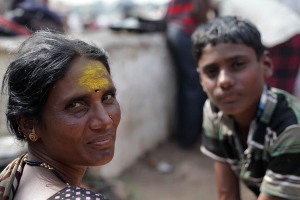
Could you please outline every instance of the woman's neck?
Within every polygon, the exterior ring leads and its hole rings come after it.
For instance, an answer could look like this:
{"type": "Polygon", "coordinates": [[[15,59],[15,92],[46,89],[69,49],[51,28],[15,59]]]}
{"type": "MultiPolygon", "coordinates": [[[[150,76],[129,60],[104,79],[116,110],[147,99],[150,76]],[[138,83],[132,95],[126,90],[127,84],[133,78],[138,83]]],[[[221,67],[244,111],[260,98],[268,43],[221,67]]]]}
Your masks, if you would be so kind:
{"type": "Polygon", "coordinates": [[[49,167],[52,168],[53,175],[57,177],[67,184],[80,186],[82,181],[82,179],[86,171],[87,167],[72,167],[71,165],[67,165],[61,162],[55,160],[48,156],[44,154],[36,154],[35,151],[31,151],[29,148],[28,157],[28,161],[44,163],[46,167],[42,166],[44,168],[49,170],[50,171],[49,167]]]}

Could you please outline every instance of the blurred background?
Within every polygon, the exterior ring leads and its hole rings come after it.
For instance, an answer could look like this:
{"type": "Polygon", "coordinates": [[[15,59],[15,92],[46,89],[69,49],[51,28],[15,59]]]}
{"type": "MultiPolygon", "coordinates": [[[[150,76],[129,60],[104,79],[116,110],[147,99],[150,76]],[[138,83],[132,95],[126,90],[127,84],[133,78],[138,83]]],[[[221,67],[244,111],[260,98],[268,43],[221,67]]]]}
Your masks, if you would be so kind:
{"type": "MultiPolygon", "coordinates": [[[[188,149],[182,149],[174,138],[177,120],[176,109],[177,82],[175,66],[176,62],[172,57],[168,47],[166,35],[167,25],[166,15],[168,6],[171,0],[0,0],[0,73],[1,77],[21,42],[36,30],[48,28],[63,33],[91,42],[107,50],[109,54],[112,76],[118,90],[117,97],[120,103],[122,111],[122,119],[119,126],[114,159],[108,165],[89,169],[85,182],[86,186],[104,194],[112,200],[149,200],[153,199],[174,200],[217,199],[214,180],[213,161],[199,152],[200,141],[196,141],[196,145],[188,149]]],[[[212,0],[212,9],[206,13],[208,20],[218,15],[239,13],[238,11],[254,16],[263,31],[263,27],[276,36],[283,36],[283,31],[290,28],[279,28],[277,32],[270,29],[277,26],[280,22],[291,25],[293,34],[300,34],[300,16],[282,14],[264,3],[272,0],[212,0]],[[238,8],[233,6],[235,2],[242,2],[238,8]],[[246,2],[254,4],[248,6],[246,2]]],[[[5,95],[1,98],[0,131],[0,167],[2,168],[13,159],[26,150],[26,145],[18,142],[7,132],[5,117],[5,95]]],[[[242,185],[242,199],[251,200],[256,198],[242,185]]],[[[300,97],[300,77],[295,84],[295,94],[300,97]]],[[[295,4],[300,1],[296,0],[290,0],[292,8],[296,8],[295,4]]],[[[288,40],[291,34],[280,41],[288,40]]],[[[273,0],[280,2],[289,0],[273,0]]],[[[263,35],[268,39],[273,37],[263,35]]],[[[297,72],[292,74],[295,78],[297,72]]],[[[287,11],[291,14],[295,11],[287,11]]]]}
{"type": "Polygon", "coordinates": [[[12,27],[14,25],[25,25],[34,30],[38,30],[42,26],[47,27],[45,23],[48,23],[48,27],[57,28],[55,29],[69,33],[76,33],[91,30],[101,30],[110,28],[117,30],[126,29],[132,31],[142,32],[153,31],[160,31],[164,29],[164,25],[162,22],[165,18],[167,6],[169,0],[112,0],[108,1],[100,0],[87,0],[83,1],[77,0],[73,1],[67,0],[10,0],[12,1],[1,0],[0,11],[2,24],[2,31],[1,35],[7,35],[26,34],[25,31],[17,30],[12,27]],[[8,28],[12,28],[11,33],[9,32],[8,28]],[[2,22],[7,19],[6,23],[2,22]]]}
{"type": "Polygon", "coordinates": [[[155,0],[151,1],[147,0],[121,0],[106,1],[96,0],[82,1],[52,0],[50,4],[53,8],[57,10],[65,16],[68,31],[79,31],[83,29],[102,29],[109,28],[120,29],[125,28],[143,32],[146,31],[163,30],[163,24],[159,24],[165,17],[168,0],[155,0]],[[153,24],[149,23],[153,22],[153,24]]]}

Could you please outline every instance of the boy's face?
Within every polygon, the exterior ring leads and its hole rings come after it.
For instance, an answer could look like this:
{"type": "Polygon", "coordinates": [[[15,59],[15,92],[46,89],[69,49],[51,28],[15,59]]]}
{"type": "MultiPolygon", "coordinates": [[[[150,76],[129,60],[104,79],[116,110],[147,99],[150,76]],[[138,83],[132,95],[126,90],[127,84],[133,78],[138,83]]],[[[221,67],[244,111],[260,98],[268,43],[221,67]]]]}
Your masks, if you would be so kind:
{"type": "Polygon", "coordinates": [[[247,115],[255,113],[263,88],[265,76],[270,76],[272,73],[272,62],[268,56],[264,55],[258,60],[254,49],[242,44],[222,43],[215,46],[208,45],[203,49],[203,53],[201,57],[198,61],[198,66],[197,70],[200,75],[201,84],[203,87],[212,103],[226,114],[235,117],[243,116],[243,114],[247,115]]]}

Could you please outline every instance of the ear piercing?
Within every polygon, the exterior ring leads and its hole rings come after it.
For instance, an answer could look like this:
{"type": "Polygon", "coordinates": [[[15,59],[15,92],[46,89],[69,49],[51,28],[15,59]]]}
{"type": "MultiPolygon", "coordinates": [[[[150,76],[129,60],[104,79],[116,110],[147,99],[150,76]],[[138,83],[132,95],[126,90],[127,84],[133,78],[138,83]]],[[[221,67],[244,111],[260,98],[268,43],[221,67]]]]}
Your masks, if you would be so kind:
{"type": "Polygon", "coordinates": [[[38,138],[35,132],[35,129],[33,128],[31,133],[29,135],[29,139],[33,142],[37,141],[38,138]]]}

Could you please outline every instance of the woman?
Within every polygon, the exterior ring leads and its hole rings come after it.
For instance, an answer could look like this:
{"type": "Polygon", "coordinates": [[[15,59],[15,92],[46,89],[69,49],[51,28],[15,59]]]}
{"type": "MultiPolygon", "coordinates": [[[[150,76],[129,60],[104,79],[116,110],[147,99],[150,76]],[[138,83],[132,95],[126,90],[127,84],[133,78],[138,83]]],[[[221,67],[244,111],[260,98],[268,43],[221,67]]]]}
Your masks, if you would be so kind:
{"type": "Polygon", "coordinates": [[[41,31],[34,34],[22,44],[16,58],[8,67],[3,80],[2,91],[8,90],[7,120],[10,131],[19,139],[28,142],[28,153],[13,161],[0,175],[0,199],[57,199],[68,197],[79,196],[83,199],[106,199],[101,195],[79,187],[88,166],[97,166],[107,164],[113,157],[117,126],[120,121],[120,108],[116,96],[116,89],[110,76],[110,69],[105,51],[82,41],[69,39],[62,35],[41,31]]]}

